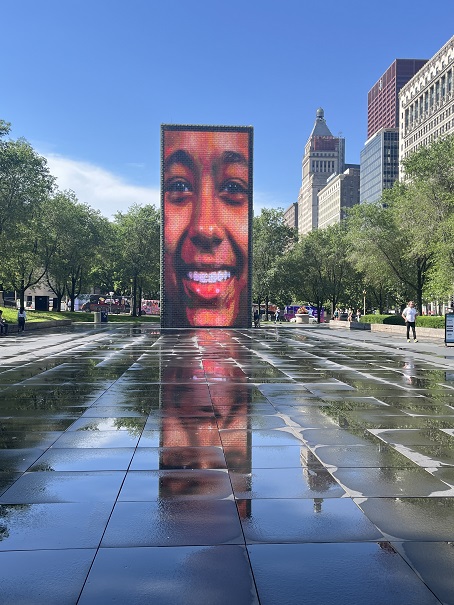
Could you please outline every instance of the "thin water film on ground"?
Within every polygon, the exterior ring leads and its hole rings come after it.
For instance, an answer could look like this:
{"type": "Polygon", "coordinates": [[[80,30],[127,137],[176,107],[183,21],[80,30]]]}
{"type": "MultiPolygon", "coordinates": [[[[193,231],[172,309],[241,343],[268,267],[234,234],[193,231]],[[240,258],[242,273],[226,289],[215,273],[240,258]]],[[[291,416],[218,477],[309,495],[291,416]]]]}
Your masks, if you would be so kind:
{"type": "Polygon", "coordinates": [[[177,331],[124,326],[80,327],[0,343],[0,603],[54,604],[129,603],[302,604],[411,604],[454,603],[454,367],[406,352],[344,338],[321,329],[189,330],[177,331]]]}

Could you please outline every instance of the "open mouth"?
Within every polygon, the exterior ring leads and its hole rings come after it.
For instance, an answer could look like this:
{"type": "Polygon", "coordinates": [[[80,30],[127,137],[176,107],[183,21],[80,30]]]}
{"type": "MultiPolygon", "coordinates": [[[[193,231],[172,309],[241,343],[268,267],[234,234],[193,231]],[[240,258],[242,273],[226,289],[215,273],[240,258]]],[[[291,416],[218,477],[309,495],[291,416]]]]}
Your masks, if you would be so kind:
{"type": "Polygon", "coordinates": [[[229,295],[234,283],[236,274],[236,268],[232,267],[225,268],[189,267],[187,266],[180,274],[183,289],[187,297],[198,304],[204,304],[203,301],[210,301],[212,305],[215,300],[220,301],[229,295]]]}
{"type": "Polygon", "coordinates": [[[189,271],[186,275],[186,279],[197,283],[206,284],[212,284],[225,281],[231,278],[231,270],[219,270],[217,271],[189,271]]]}

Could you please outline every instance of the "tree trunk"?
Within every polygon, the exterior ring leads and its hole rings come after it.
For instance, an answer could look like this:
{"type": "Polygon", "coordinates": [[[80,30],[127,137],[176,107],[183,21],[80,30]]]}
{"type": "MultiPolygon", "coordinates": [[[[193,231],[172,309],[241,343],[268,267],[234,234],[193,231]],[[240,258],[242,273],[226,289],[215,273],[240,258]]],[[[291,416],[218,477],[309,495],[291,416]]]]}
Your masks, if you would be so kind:
{"type": "Polygon", "coordinates": [[[142,314],[142,307],[143,289],[141,285],[139,287],[139,301],[138,312],[139,318],[142,314]]]}
{"type": "Polygon", "coordinates": [[[25,309],[25,284],[24,279],[21,279],[21,284],[19,293],[20,307],[24,307],[25,309]]]}
{"type": "Polygon", "coordinates": [[[132,287],[132,315],[133,317],[137,317],[137,277],[138,276],[134,275],[132,287]]]}

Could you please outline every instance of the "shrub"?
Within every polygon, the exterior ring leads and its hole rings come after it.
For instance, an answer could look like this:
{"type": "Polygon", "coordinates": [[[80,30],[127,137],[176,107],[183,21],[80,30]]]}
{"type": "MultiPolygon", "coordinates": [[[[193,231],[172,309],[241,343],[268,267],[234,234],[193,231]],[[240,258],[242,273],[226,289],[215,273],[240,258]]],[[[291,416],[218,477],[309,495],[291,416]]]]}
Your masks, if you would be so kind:
{"type": "MultiPolygon", "coordinates": [[[[394,325],[406,325],[401,315],[393,314],[395,315],[385,315],[371,314],[369,315],[365,315],[361,317],[360,321],[364,323],[371,323],[394,325]]],[[[416,321],[416,326],[434,328],[444,329],[445,325],[445,320],[444,316],[417,316],[416,321]]]]}
{"type": "Polygon", "coordinates": [[[417,316],[416,321],[416,325],[422,327],[438,328],[443,329],[445,328],[445,316],[417,316]]]}
{"type": "Polygon", "coordinates": [[[405,323],[403,319],[400,315],[387,315],[371,314],[363,315],[360,319],[361,322],[368,323],[384,324],[399,325],[404,325],[405,323]]]}

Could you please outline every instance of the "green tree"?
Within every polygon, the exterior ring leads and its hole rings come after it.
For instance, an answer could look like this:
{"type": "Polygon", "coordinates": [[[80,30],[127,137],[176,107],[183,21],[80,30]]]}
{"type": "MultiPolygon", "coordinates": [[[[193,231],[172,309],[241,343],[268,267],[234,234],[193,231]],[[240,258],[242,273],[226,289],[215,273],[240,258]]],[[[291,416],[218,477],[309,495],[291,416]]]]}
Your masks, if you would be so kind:
{"type": "Polygon", "coordinates": [[[304,236],[282,261],[282,271],[291,287],[296,300],[300,302],[308,302],[317,307],[320,320],[322,307],[330,301],[332,312],[345,295],[348,286],[351,290],[354,285],[360,283],[359,279],[348,260],[348,246],[343,224],[331,226],[325,229],[315,230],[304,236]]]}
{"type": "MultiPolygon", "coordinates": [[[[374,280],[381,269],[390,287],[392,283],[398,284],[397,297],[401,303],[415,297],[421,310],[423,290],[432,262],[433,254],[429,248],[424,249],[415,240],[410,226],[411,220],[405,214],[403,206],[407,195],[406,185],[395,184],[394,188],[385,192],[380,202],[357,205],[350,210],[348,221],[348,236],[353,252],[353,258],[368,257],[368,264],[374,268],[370,275],[365,273],[365,282],[374,285],[378,290],[380,283],[374,280]]],[[[365,265],[359,262],[358,267],[365,271],[365,265]]]]}
{"type": "Polygon", "coordinates": [[[132,302],[131,306],[132,314],[136,317],[138,307],[141,307],[141,302],[143,291],[158,293],[160,280],[160,213],[153,205],[140,206],[136,204],[129,208],[127,213],[116,213],[114,221],[117,227],[118,265],[118,278],[124,283],[130,281],[132,293],[132,302]]]}
{"type": "MultiPolygon", "coordinates": [[[[297,236],[295,230],[289,227],[284,220],[284,211],[280,209],[265,209],[261,209],[261,214],[253,219],[253,250],[252,273],[252,284],[253,300],[259,305],[264,301],[266,305],[266,315],[268,315],[268,302],[278,295],[282,300],[286,295],[285,279],[283,281],[280,266],[280,260],[294,243],[297,236]]],[[[274,302],[285,302],[284,300],[274,302]]]]}
{"type": "MultiPolygon", "coordinates": [[[[368,234],[369,225],[374,225],[375,220],[379,221],[382,210],[382,205],[365,204],[360,206],[356,206],[348,211],[347,218],[345,222],[345,232],[349,247],[349,259],[351,264],[362,277],[362,287],[372,305],[378,308],[380,313],[384,313],[386,308],[395,303],[401,289],[401,283],[396,274],[385,260],[383,255],[378,251],[368,234]]],[[[347,303],[351,307],[351,299],[347,303]]]]}
{"type": "Polygon", "coordinates": [[[11,128],[11,124],[10,123],[0,119],[0,138],[9,134],[11,128]]]}
{"type": "Polygon", "coordinates": [[[121,254],[119,250],[120,246],[117,235],[117,225],[109,221],[105,221],[102,226],[102,247],[98,247],[94,254],[92,267],[89,276],[91,283],[96,285],[102,293],[113,292],[121,296],[128,296],[129,292],[126,286],[123,288],[121,282],[118,277],[119,265],[119,261],[121,254]]]}
{"type": "Polygon", "coordinates": [[[5,141],[0,139],[0,235],[7,239],[15,233],[17,223],[32,222],[38,218],[41,210],[41,205],[52,192],[54,185],[54,179],[49,172],[46,159],[38,155],[28,142],[23,138],[16,141],[11,140],[5,141]]]}
{"type": "Polygon", "coordinates": [[[74,310],[74,301],[76,297],[92,288],[90,277],[98,252],[103,249],[104,239],[108,221],[96,210],[85,204],[79,202],[73,191],[58,192],[49,202],[47,206],[46,225],[48,240],[53,247],[53,252],[46,272],[48,285],[55,294],[60,306],[62,297],[66,294],[70,300],[71,310],[74,310]]]}
{"type": "MultiPolygon", "coordinates": [[[[38,155],[28,142],[23,139],[7,140],[1,139],[0,144],[0,254],[2,261],[0,268],[0,281],[18,292],[21,305],[24,305],[24,293],[26,289],[39,283],[46,271],[48,260],[48,250],[45,231],[42,227],[43,208],[54,188],[54,178],[50,175],[45,158],[38,155]]],[[[9,125],[0,120],[0,138],[9,133],[9,125]]]]}
{"type": "Polygon", "coordinates": [[[4,282],[12,289],[16,292],[21,306],[25,306],[25,290],[41,282],[45,274],[48,260],[46,258],[46,234],[38,225],[30,221],[26,221],[16,225],[16,230],[14,236],[9,239],[7,246],[7,253],[2,251],[3,258],[1,270],[4,282]]]}
{"type": "Polygon", "coordinates": [[[328,297],[326,303],[329,299],[331,306],[331,313],[333,313],[339,303],[344,301],[348,305],[352,304],[352,298],[356,303],[357,297],[357,293],[362,290],[362,282],[361,277],[353,267],[350,258],[350,248],[346,234],[345,223],[343,222],[328,227],[320,231],[317,236],[319,252],[319,258],[325,278],[328,291],[328,297]],[[348,292],[347,301],[345,294],[348,292]]]}
{"type": "Polygon", "coordinates": [[[414,246],[425,252],[429,250],[433,255],[431,266],[428,270],[428,277],[424,291],[428,296],[435,294],[442,296],[452,292],[454,277],[454,134],[438,139],[426,147],[421,147],[405,159],[403,163],[406,177],[406,194],[399,199],[402,216],[412,217],[408,224],[414,246]]]}

